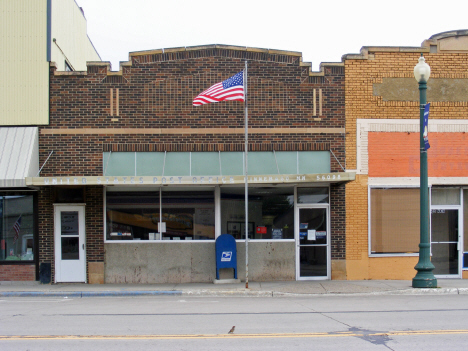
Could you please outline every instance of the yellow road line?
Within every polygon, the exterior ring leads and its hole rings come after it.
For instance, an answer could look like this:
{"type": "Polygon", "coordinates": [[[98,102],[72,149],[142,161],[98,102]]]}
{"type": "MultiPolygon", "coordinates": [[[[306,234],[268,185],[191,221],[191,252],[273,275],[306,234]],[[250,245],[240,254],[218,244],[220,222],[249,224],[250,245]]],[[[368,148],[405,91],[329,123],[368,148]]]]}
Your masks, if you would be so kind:
{"type": "Polygon", "coordinates": [[[464,334],[468,334],[468,330],[418,330],[414,331],[393,331],[369,334],[348,332],[320,333],[280,333],[258,334],[203,334],[159,335],[16,335],[8,336],[6,335],[0,336],[0,341],[11,340],[120,340],[124,339],[133,340],[143,340],[196,339],[241,339],[264,338],[308,338],[331,337],[363,337],[371,335],[374,336],[407,336],[430,335],[464,334]]]}

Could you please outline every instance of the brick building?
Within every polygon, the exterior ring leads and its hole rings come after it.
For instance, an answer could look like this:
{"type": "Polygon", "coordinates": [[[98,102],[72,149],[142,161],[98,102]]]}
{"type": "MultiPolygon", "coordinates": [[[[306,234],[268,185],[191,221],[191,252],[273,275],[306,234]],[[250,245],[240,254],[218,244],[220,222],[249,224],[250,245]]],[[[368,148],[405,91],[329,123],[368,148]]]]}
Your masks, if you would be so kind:
{"type": "MultiPolygon", "coordinates": [[[[354,179],[354,173],[345,171],[344,65],[340,63],[321,64],[321,72],[311,72],[310,64],[303,63],[301,53],[216,45],[131,53],[129,62],[121,63],[120,72],[112,72],[108,63],[88,62],[87,72],[58,72],[53,64],[50,69],[50,124],[39,128],[39,164],[45,163],[39,177],[26,179],[28,184],[39,187],[39,263],[51,263],[53,282],[125,283],[208,282],[215,279],[215,238],[228,232],[236,238],[239,278],[245,278],[244,123],[244,103],[234,101],[192,107],[192,99],[205,89],[243,70],[248,61],[248,152],[249,214],[249,280],[345,279],[345,182],[354,179]]],[[[222,277],[230,277],[231,272],[225,270],[222,277]]]]}
{"type": "Polygon", "coordinates": [[[359,55],[345,55],[343,59],[346,75],[346,148],[347,170],[356,170],[356,181],[346,184],[346,265],[348,279],[412,279],[416,273],[414,267],[418,261],[419,227],[419,89],[413,75],[413,70],[422,52],[431,69],[431,75],[428,82],[427,99],[430,104],[428,164],[430,194],[431,250],[435,277],[467,277],[465,269],[467,263],[463,264],[464,252],[468,252],[468,217],[468,194],[466,188],[468,184],[468,139],[466,135],[468,128],[468,31],[454,31],[437,34],[422,43],[422,47],[363,47],[359,55]]]}
{"type": "Polygon", "coordinates": [[[0,154],[0,281],[21,280],[35,280],[39,278],[38,243],[38,189],[26,186],[25,177],[37,176],[39,169],[38,125],[46,125],[49,121],[49,69],[51,61],[56,62],[57,70],[85,70],[87,61],[99,61],[100,58],[87,35],[87,24],[82,10],[74,0],[23,0],[19,1],[3,1],[0,5],[0,20],[2,24],[2,39],[0,43],[0,60],[2,64],[0,68],[0,154]]]}

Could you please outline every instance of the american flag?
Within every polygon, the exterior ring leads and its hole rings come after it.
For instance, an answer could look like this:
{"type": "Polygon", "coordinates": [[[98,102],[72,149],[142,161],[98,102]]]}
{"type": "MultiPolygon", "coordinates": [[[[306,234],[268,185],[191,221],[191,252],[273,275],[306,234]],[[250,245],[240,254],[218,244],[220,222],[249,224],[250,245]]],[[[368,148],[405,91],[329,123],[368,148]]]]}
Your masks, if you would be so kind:
{"type": "Polygon", "coordinates": [[[197,96],[193,101],[193,106],[199,106],[205,104],[213,103],[226,100],[245,101],[244,93],[243,74],[243,70],[235,75],[219,83],[215,84],[197,96]]]}
{"type": "Polygon", "coordinates": [[[14,238],[13,240],[13,244],[15,244],[19,237],[19,233],[21,225],[22,218],[21,215],[20,216],[17,220],[13,226],[13,228],[15,232],[14,238]]]}

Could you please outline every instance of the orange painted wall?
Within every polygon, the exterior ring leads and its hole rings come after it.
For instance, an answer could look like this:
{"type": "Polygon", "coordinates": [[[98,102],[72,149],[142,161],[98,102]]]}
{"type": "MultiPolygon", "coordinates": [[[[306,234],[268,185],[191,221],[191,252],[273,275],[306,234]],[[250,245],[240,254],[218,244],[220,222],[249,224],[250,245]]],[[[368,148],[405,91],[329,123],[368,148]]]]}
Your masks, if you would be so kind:
{"type": "MultiPolygon", "coordinates": [[[[419,133],[391,132],[369,132],[368,136],[369,164],[369,177],[419,177],[419,133]]],[[[464,177],[468,176],[468,134],[460,133],[429,133],[429,141],[431,146],[428,152],[428,171],[429,177],[464,177]]]]}

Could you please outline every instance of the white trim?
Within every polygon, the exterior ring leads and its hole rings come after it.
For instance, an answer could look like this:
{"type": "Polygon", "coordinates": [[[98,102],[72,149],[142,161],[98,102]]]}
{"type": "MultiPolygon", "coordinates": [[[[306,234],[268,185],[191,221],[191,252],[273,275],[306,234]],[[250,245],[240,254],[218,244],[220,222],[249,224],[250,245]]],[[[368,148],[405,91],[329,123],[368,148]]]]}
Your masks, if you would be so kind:
{"type": "MultiPolygon", "coordinates": [[[[239,175],[233,176],[161,176],[88,176],[52,177],[26,177],[26,185],[31,186],[49,186],[72,185],[91,185],[114,186],[142,187],[146,186],[209,186],[222,185],[245,184],[245,176],[239,175]]],[[[306,185],[309,183],[338,183],[351,181],[355,180],[355,173],[345,172],[331,172],[327,173],[299,174],[261,175],[252,175],[248,176],[249,185],[301,184],[306,185]]]]}
{"type": "MultiPolygon", "coordinates": [[[[420,177],[368,177],[368,185],[375,187],[419,187],[420,181],[420,177]]],[[[446,185],[451,185],[459,187],[466,186],[468,183],[468,177],[429,177],[428,182],[429,186],[446,185]]]]}
{"type": "Polygon", "coordinates": [[[371,189],[375,189],[392,188],[396,189],[409,188],[419,188],[419,177],[417,185],[411,185],[407,184],[407,185],[394,184],[388,185],[388,183],[381,185],[368,185],[368,209],[367,213],[368,219],[368,257],[372,258],[379,257],[410,257],[419,256],[419,252],[411,253],[372,253],[371,248],[371,189]]]}
{"type": "MultiPolygon", "coordinates": [[[[207,240],[106,240],[104,244],[143,244],[141,243],[148,244],[160,244],[195,243],[213,243],[217,240],[211,239],[207,240]]],[[[290,242],[295,242],[295,239],[249,239],[249,243],[264,243],[277,242],[281,243],[290,242]]],[[[245,242],[245,239],[235,239],[235,241],[241,243],[245,242]]]]}
{"type": "Polygon", "coordinates": [[[87,272],[86,268],[87,264],[86,249],[86,232],[85,211],[86,207],[85,204],[53,204],[54,208],[54,253],[55,269],[54,282],[56,283],[65,282],[63,283],[78,282],[87,283],[87,272]],[[61,249],[61,220],[59,216],[62,211],[74,211],[78,212],[78,221],[79,229],[78,234],[79,260],[62,260],[61,257],[62,250],[61,249]],[[62,265],[68,266],[69,270],[75,273],[71,278],[65,274],[62,265]]]}
{"type": "Polygon", "coordinates": [[[103,213],[103,236],[103,242],[106,243],[107,223],[107,211],[106,207],[107,201],[107,188],[105,187],[103,187],[103,209],[102,207],[103,213]]]}
{"type": "Polygon", "coordinates": [[[458,260],[458,274],[442,275],[436,275],[436,278],[447,278],[458,279],[462,278],[463,267],[464,229],[464,221],[463,194],[463,188],[456,187],[460,192],[460,204],[456,205],[432,205],[432,190],[430,193],[431,197],[430,208],[430,214],[429,218],[430,222],[429,231],[430,229],[429,237],[430,243],[431,255],[432,257],[432,210],[442,209],[449,210],[458,210],[458,238],[457,242],[458,260]]]}
{"type": "Polygon", "coordinates": [[[329,203],[309,204],[297,204],[297,196],[295,196],[295,207],[294,211],[295,215],[294,217],[295,221],[295,231],[296,253],[296,280],[331,280],[331,218],[330,212],[331,212],[329,203]],[[314,208],[326,210],[327,230],[327,244],[311,245],[312,246],[327,246],[327,276],[312,276],[300,277],[300,233],[299,235],[300,228],[299,213],[301,209],[314,209],[314,208]]]}
{"type": "MultiPolygon", "coordinates": [[[[119,187],[119,186],[109,188],[105,187],[103,189],[104,194],[103,197],[104,201],[103,206],[103,222],[104,220],[103,232],[104,244],[157,244],[164,243],[168,244],[173,243],[213,243],[221,233],[221,187],[218,185],[206,187],[209,189],[213,189],[214,193],[215,223],[215,239],[201,240],[161,240],[113,240],[107,239],[107,225],[106,208],[107,202],[106,198],[107,192],[126,191],[138,191],[134,188],[119,187]]],[[[306,187],[311,188],[326,187],[328,190],[328,198],[331,199],[331,189],[328,183],[326,186],[316,183],[305,185],[307,184],[293,185],[294,193],[294,204],[295,208],[300,208],[327,207],[328,232],[329,238],[328,251],[329,263],[327,268],[329,272],[327,278],[330,279],[331,275],[331,237],[332,229],[331,225],[330,202],[313,204],[303,203],[301,204],[297,203],[297,189],[306,187]]],[[[249,239],[249,242],[259,243],[282,242],[287,243],[296,242],[296,233],[293,239],[249,239]]],[[[137,190],[146,190],[163,189],[160,187],[154,188],[150,187],[142,187],[137,190]]],[[[245,242],[245,239],[236,239],[236,242],[245,242]]],[[[296,223],[296,209],[294,212],[294,223],[296,223]]],[[[182,187],[191,190],[200,188],[182,187]]],[[[251,186],[256,188],[256,185],[251,186]]]]}

